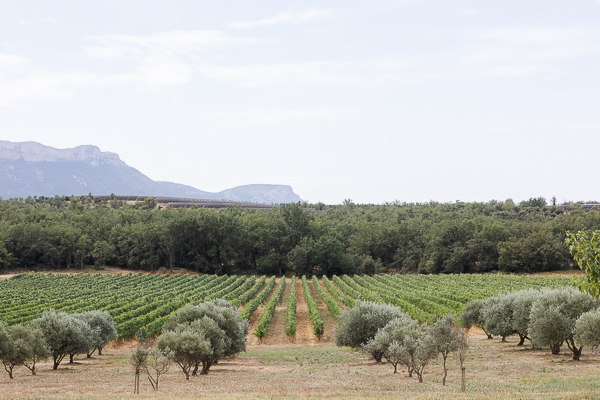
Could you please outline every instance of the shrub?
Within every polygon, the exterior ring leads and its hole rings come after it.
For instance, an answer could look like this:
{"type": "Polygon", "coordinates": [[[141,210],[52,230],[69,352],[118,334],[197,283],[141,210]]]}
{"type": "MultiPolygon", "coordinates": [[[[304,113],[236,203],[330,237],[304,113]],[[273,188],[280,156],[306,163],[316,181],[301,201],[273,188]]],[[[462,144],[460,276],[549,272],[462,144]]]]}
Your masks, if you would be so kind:
{"type": "MultiPolygon", "coordinates": [[[[353,308],[344,311],[340,314],[338,327],[335,330],[335,340],[337,346],[348,346],[357,349],[366,344],[369,340],[374,338],[378,330],[386,326],[393,318],[405,318],[406,314],[398,308],[390,305],[358,300],[353,308]]],[[[374,358],[377,362],[381,362],[382,353],[378,351],[372,354],[374,358]]]]}

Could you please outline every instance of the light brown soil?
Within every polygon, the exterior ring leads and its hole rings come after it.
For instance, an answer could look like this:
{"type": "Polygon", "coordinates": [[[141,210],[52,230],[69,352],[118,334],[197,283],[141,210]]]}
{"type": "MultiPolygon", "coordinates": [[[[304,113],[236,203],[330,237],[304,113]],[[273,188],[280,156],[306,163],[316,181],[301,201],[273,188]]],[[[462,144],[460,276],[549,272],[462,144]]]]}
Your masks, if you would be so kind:
{"type": "Polygon", "coordinates": [[[320,340],[320,342],[327,343],[334,343],[334,332],[337,325],[337,321],[333,318],[326,305],[320,298],[317,293],[315,287],[314,289],[314,284],[311,279],[308,283],[311,290],[312,295],[316,302],[319,308],[319,312],[324,325],[324,331],[323,335],[320,340]]]}
{"type": "Polygon", "coordinates": [[[297,311],[296,315],[297,323],[296,333],[294,342],[299,345],[307,345],[314,346],[318,344],[318,341],[313,332],[313,328],[308,315],[308,307],[303,293],[302,280],[298,278],[296,279],[297,287],[297,311]]]}

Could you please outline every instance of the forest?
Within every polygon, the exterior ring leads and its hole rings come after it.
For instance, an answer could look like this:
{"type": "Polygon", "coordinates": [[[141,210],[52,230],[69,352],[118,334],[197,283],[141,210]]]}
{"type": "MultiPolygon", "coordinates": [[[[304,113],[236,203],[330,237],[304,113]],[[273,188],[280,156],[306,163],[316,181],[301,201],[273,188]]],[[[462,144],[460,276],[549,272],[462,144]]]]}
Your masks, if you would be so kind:
{"type": "Polygon", "coordinates": [[[572,268],[573,262],[565,242],[566,231],[600,229],[600,215],[598,210],[583,208],[579,202],[557,205],[554,198],[549,205],[541,196],[517,203],[509,199],[505,201],[438,203],[388,203],[381,205],[354,204],[350,199],[339,205],[309,204],[284,204],[272,210],[243,210],[234,207],[221,210],[198,208],[160,208],[152,198],[130,205],[113,197],[96,199],[91,195],[78,197],[29,198],[0,200],[0,269],[66,268],[77,270],[91,265],[148,271],[177,268],[212,274],[292,274],[299,275],[370,274],[390,272],[436,274],[441,273],[472,273],[496,271],[515,273],[540,272],[572,268]]]}

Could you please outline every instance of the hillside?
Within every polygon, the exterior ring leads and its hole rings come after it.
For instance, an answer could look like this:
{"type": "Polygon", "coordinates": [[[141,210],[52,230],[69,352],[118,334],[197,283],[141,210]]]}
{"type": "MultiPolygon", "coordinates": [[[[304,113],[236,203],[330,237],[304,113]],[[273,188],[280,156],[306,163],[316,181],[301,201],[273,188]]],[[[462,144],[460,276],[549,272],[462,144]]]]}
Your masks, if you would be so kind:
{"type": "Polygon", "coordinates": [[[282,185],[254,184],[237,187],[214,193],[200,190],[190,186],[172,182],[154,181],[136,169],[128,165],[115,153],[103,152],[96,146],[86,145],[68,149],[58,149],[33,142],[18,142],[0,141],[0,197],[5,198],[36,196],[52,197],[56,195],[85,195],[89,193],[97,195],[107,195],[113,193],[119,195],[157,196],[240,201],[275,204],[297,202],[302,200],[290,186],[282,185]]]}

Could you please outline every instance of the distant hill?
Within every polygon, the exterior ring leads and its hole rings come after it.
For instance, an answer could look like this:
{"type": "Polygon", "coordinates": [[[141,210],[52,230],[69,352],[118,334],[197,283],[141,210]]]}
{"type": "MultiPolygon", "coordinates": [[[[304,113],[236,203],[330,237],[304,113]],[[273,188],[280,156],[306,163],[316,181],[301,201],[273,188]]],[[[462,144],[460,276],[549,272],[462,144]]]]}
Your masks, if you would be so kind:
{"type": "Polygon", "coordinates": [[[0,141],[0,197],[5,199],[15,197],[69,195],[85,195],[89,193],[96,195],[105,195],[113,193],[119,195],[162,196],[255,202],[272,204],[302,201],[289,185],[254,184],[241,186],[215,193],[203,191],[190,186],[170,182],[154,181],[121,160],[116,153],[103,152],[96,146],[86,145],[68,149],[58,149],[35,142],[20,142],[0,141]]]}

